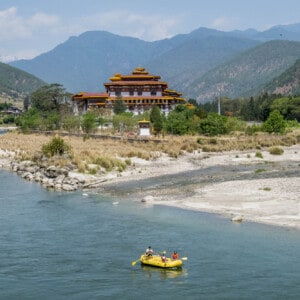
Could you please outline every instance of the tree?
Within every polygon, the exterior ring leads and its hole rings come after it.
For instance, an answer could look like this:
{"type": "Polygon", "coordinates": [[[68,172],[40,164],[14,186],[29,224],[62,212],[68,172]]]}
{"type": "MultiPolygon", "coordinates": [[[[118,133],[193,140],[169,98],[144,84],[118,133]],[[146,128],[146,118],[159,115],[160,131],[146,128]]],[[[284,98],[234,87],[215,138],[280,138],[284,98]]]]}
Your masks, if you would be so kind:
{"type": "Polygon", "coordinates": [[[125,112],[127,108],[126,103],[120,98],[118,98],[114,103],[114,105],[113,110],[116,115],[121,114],[125,112]]]}
{"type": "Polygon", "coordinates": [[[75,116],[69,115],[71,116],[68,116],[64,119],[63,126],[64,129],[71,133],[78,132],[80,128],[80,118],[79,116],[75,116]]]}
{"type": "Polygon", "coordinates": [[[150,114],[150,122],[152,123],[155,134],[160,134],[163,128],[163,119],[160,108],[156,105],[153,105],[150,114]]]}
{"type": "Polygon", "coordinates": [[[223,134],[227,133],[226,118],[225,116],[221,116],[216,113],[209,113],[207,117],[204,119],[200,121],[200,133],[205,134],[212,136],[223,134]]]}
{"type": "Polygon", "coordinates": [[[60,106],[64,104],[65,104],[65,100],[68,95],[65,90],[65,89],[62,85],[58,84],[51,84],[49,85],[43,86],[31,94],[31,104],[32,108],[36,108],[37,110],[45,112],[53,111],[59,112],[60,106]]]}
{"type": "Polygon", "coordinates": [[[167,118],[166,125],[166,131],[172,134],[183,135],[187,133],[188,131],[188,126],[186,116],[184,112],[179,112],[175,110],[170,112],[167,118]]]}
{"type": "Polygon", "coordinates": [[[91,133],[95,130],[97,126],[96,121],[96,116],[94,112],[89,111],[83,116],[81,124],[82,129],[87,135],[91,133]]]}
{"type": "Polygon", "coordinates": [[[272,111],[267,119],[264,123],[263,126],[264,131],[271,133],[273,132],[276,133],[284,133],[286,128],[286,122],[283,117],[278,110],[273,110],[275,111],[272,111]]]}
{"type": "Polygon", "coordinates": [[[20,116],[20,117],[16,119],[16,125],[22,127],[20,128],[24,131],[26,131],[29,129],[41,129],[41,128],[43,125],[43,119],[40,113],[37,109],[33,108],[31,108],[20,116]]]}
{"type": "Polygon", "coordinates": [[[30,104],[30,98],[28,94],[24,99],[23,104],[24,109],[26,112],[29,108],[30,104]]]}

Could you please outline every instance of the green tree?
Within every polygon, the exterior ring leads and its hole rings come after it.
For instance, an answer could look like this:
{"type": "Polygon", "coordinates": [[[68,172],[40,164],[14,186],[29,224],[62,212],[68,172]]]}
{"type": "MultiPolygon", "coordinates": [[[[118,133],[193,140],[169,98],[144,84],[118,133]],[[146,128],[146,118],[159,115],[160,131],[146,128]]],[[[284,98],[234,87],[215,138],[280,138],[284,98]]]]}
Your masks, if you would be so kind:
{"type": "Polygon", "coordinates": [[[272,111],[273,110],[278,110],[283,117],[288,120],[292,120],[296,119],[300,122],[300,97],[282,97],[274,100],[271,106],[272,111]]]}
{"type": "Polygon", "coordinates": [[[18,118],[16,120],[16,125],[21,127],[20,128],[24,131],[26,131],[30,129],[36,130],[41,128],[43,125],[43,118],[38,110],[34,108],[30,108],[29,110],[24,113],[18,118]]]}
{"type": "Polygon", "coordinates": [[[85,133],[88,135],[95,131],[96,127],[97,129],[96,117],[95,113],[91,111],[88,111],[82,118],[81,126],[84,133],[85,133]]]}
{"type": "Polygon", "coordinates": [[[63,128],[69,132],[72,133],[78,132],[80,128],[80,118],[79,116],[69,115],[64,120],[63,124],[63,128]]]}
{"type": "Polygon", "coordinates": [[[271,133],[284,133],[286,128],[286,122],[283,117],[278,110],[273,110],[275,111],[272,111],[266,121],[264,122],[263,127],[264,131],[271,133]]]}
{"type": "Polygon", "coordinates": [[[26,112],[29,108],[30,104],[30,97],[28,94],[24,99],[23,104],[24,109],[26,112]]]}
{"type": "Polygon", "coordinates": [[[183,135],[187,133],[188,131],[188,126],[186,117],[185,113],[174,110],[169,113],[166,122],[166,131],[172,134],[181,135],[183,135]]]}
{"type": "Polygon", "coordinates": [[[150,114],[150,121],[152,124],[155,134],[160,134],[163,128],[163,119],[162,114],[160,109],[157,105],[153,105],[150,114]]]}
{"type": "Polygon", "coordinates": [[[133,119],[133,114],[128,112],[126,112],[121,114],[113,116],[113,121],[112,119],[114,130],[118,131],[122,134],[125,131],[133,131],[137,124],[137,121],[134,117],[133,119]]]}
{"type": "Polygon", "coordinates": [[[209,113],[206,118],[200,121],[199,129],[201,134],[205,134],[208,135],[213,136],[221,134],[225,134],[228,132],[226,124],[226,118],[225,116],[221,116],[216,113],[209,113]]]}
{"type": "Polygon", "coordinates": [[[53,111],[53,110],[57,112],[60,110],[60,106],[65,104],[66,100],[66,97],[70,96],[66,93],[66,92],[63,86],[59,84],[52,84],[41,87],[34,92],[31,95],[31,104],[32,108],[36,108],[37,110],[46,112],[53,111]]]}
{"type": "Polygon", "coordinates": [[[121,98],[117,98],[119,99],[115,100],[113,110],[115,115],[121,114],[125,112],[127,108],[126,104],[121,98]]]}

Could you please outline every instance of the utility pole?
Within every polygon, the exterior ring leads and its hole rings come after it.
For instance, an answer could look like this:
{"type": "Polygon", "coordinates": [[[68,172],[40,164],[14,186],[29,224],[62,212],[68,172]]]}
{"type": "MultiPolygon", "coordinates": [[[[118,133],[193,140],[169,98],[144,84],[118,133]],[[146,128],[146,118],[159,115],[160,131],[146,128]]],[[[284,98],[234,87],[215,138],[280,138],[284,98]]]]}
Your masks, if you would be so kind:
{"type": "Polygon", "coordinates": [[[221,98],[219,93],[218,104],[218,115],[221,115],[221,98]]]}

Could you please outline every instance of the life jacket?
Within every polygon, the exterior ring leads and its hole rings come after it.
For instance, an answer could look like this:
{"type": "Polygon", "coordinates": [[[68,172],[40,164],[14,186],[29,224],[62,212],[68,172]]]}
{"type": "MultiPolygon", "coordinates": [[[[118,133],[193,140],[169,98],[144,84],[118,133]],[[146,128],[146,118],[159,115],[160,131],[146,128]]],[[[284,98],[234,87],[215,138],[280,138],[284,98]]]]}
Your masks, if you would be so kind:
{"type": "Polygon", "coordinates": [[[173,260],[178,259],[178,254],[177,253],[173,253],[172,255],[172,259],[175,259],[173,260]]]}

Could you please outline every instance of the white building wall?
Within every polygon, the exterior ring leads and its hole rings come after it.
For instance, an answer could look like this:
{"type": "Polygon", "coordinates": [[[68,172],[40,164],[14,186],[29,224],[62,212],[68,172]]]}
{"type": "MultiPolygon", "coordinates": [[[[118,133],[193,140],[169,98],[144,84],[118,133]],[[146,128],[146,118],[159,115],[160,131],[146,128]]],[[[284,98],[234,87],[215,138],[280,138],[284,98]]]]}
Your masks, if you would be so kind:
{"type": "Polygon", "coordinates": [[[150,128],[140,128],[140,132],[139,135],[144,136],[150,136],[150,128]]]}

